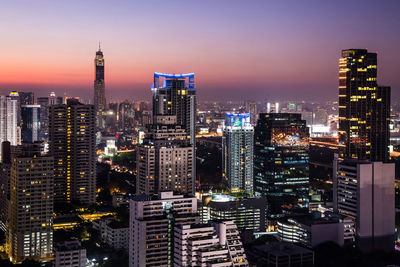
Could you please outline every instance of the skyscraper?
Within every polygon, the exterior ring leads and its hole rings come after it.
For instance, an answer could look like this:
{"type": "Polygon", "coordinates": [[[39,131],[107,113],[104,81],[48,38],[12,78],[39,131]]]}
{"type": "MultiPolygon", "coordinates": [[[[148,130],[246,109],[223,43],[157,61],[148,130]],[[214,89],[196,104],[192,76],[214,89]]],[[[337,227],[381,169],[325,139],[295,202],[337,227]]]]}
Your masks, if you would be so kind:
{"type": "Polygon", "coordinates": [[[55,178],[54,183],[55,201],[69,203],[73,200],[85,205],[89,205],[95,203],[96,177],[96,173],[95,169],[96,161],[95,138],[95,114],[93,105],[86,105],[79,103],[77,100],[71,99],[65,104],[50,106],[49,129],[50,152],[54,158],[55,163],[54,168],[55,178]]]}
{"type": "Polygon", "coordinates": [[[196,132],[195,127],[196,101],[196,92],[194,78],[194,73],[180,74],[167,74],[156,72],[154,74],[154,82],[152,87],[153,101],[153,116],[162,115],[174,115],[177,119],[177,124],[182,126],[185,129],[191,144],[194,146],[195,142],[195,136],[196,132]]]}
{"type": "Polygon", "coordinates": [[[137,181],[137,185],[136,189],[138,194],[156,194],[162,191],[172,191],[187,194],[194,194],[194,168],[193,164],[194,158],[194,148],[189,142],[186,131],[176,124],[176,116],[156,116],[154,119],[154,124],[150,125],[142,144],[137,147],[137,162],[138,168],[137,181]]]}
{"type": "Polygon", "coordinates": [[[20,131],[20,107],[19,96],[17,92],[12,92],[7,96],[0,96],[0,144],[5,141],[9,141],[12,146],[15,146],[19,144],[21,140],[20,131]]]}
{"type": "Polygon", "coordinates": [[[11,168],[9,225],[7,229],[7,239],[8,255],[14,263],[19,263],[26,259],[43,260],[49,260],[52,254],[53,236],[53,189],[54,167],[53,158],[40,153],[40,144],[25,144],[20,153],[13,157],[11,168]]]}
{"type": "Polygon", "coordinates": [[[40,140],[40,105],[22,105],[21,108],[21,138],[23,142],[35,142],[40,140]]]}
{"type": "Polygon", "coordinates": [[[309,188],[309,157],[308,153],[309,149],[309,131],[305,121],[301,119],[301,114],[285,113],[262,113],[255,128],[254,165],[254,188],[256,194],[266,196],[269,202],[269,216],[273,217],[282,216],[282,205],[298,204],[305,203],[308,196],[309,188]]]}
{"type": "Polygon", "coordinates": [[[373,250],[393,250],[395,231],[395,163],[370,162],[365,160],[346,159],[343,161],[334,160],[333,195],[334,210],[339,213],[350,217],[356,222],[356,231],[359,248],[366,251],[373,250]]]}
{"type": "Polygon", "coordinates": [[[104,58],[103,53],[101,49],[99,45],[99,49],[96,53],[95,60],[94,59],[95,66],[95,70],[94,93],[94,102],[96,118],[96,123],[97,127],[101,128],[104,127],[103,123],[104,125],[102,114],[104,110],[105,112],[106,106],[105,90],[104,73],[104,58]]]}
{"type": "Polygon", "coordinates": [[[129,205],[130,212],[129,221],[130,219],[129,229],[129,267],[159,266],[172,266],[173,262],[174,232],[174,226],[189,224],[199,223],[199,216],[197,212],[197,199],[194,197],[185,197],[182,195],[175,195],[171,192],[160,192],[158,196],[138,195],[132,198],[129,205]]]}
{"type": "Polygon", "coordinates": [[[250,123],[250,113],[239,114],[227,113],[223,127],[223,136],[222,140],[223,156],[222,163],[223,161],[224,182],[231,191],[238,192],[236,191],[245,192],[251,195],[253,192],[253,153],[254,131],[253,127],[250,123]]]}
{"type": "Polygon", "coordinates": [[[388,129],[390,113],[390,87],[377,86],[377,53],[370,53],[365,49],[351,49],[342,51],[342,56],[339,61],[339,129],[338,131],[341,144],[345,144],[345,150],[343,158],[362,159],[366,159],[372,161],[381,161],[386,162],[388,158],[389,129],[388,129]]]}

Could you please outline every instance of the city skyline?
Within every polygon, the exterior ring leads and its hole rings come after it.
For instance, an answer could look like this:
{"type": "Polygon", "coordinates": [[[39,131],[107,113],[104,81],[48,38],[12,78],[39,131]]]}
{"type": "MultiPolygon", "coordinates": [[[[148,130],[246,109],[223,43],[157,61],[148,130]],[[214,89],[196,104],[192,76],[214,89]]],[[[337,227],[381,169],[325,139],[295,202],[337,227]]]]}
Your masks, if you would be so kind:
{"type": "Polygon", "coordinates": [[[107,84],[106,97],[111,101],[130,99],[151,99],[150,82],[154,72],[175,73],[195,72],[199,100],[242,100],[243,89],[252,93],[248,100],[271,99],[290,97],[294,100],[300,99],[306,95],[309,100],[336,100],[337,88],[337,64],[342,49],[363,48],[379,53],[379,77],[382,85],[390,85],[393,89],[393,101],[399,98],[398,90],[400,79],[396,72],[396,63],[400,61],[400,54],[397,48],[400,38],[393,29],[400,24],[396,11],[400,4],[396,1],[372,2],[362,6],[354,2],[320,3],[312,0],[306,3],[258,1],[247,2],[222,0],[211,4],[208,0],[201,3],[185,3],[180,1],[131,3],[120,1],[115,3],[98,2],[94,5],[75,1],[66,3],[54,3],[46,1],[34,5],[26,1],[4,4],[1,14],[8,23],[1,32],[6,42],[1,45],[0,54],[4,62],[0,68],[0,92],[4,94],[12,90],[34,91],[38,95],[47,95],[51,90],[62,96],[65,90],[68,95],[78,95],[87,99],[92,98],[94,72],[93,67],[93,54],[101,40],[103,51],[107,54],[106,76],[107,84]],[[175,17],[169,15],[173,10],[175,17]]]}

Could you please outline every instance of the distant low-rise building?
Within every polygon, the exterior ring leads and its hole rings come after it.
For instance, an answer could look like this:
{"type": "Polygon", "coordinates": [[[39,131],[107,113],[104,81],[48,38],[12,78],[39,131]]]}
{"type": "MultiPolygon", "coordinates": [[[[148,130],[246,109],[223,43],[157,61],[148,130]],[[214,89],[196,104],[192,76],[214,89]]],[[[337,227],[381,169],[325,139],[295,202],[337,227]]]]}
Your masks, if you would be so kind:
{"type": "Polygon", "coordinates": [[[267,201],[265,197],[245,197],[239,198],[229,195],[215,194],[213,195],[203,196],[201,206],[200,204],[201,222],[206,223],[210,220],[231,220],[236,224],[239,231],[241,232],[246,230],[256,232],[264,232],[266,228],[266,219],[267,201]]]}
{"type": "Polygon", "coordinates": [[[278,221],[278,236],[279,240],[292,243],[298,243],[310,247],[314,247],[322,243],[330,241],[334,242],[341,246],[342,246],[346,243],[354,242],[355,238],[355,225],[352,219],[348,217],[336,215],[331,215],[323,217],[315,215],[319,213],[314,213],[307,215],[299,216],[290,218],[290,217],[282,219],[278,221]]]}
{"type": "Polygon", "coordinates": [[[87,259],[86,256],[86,249],[82,247],[80,242],[77,240],[73,240],[54,244],[54,267],[85,267],[87,259]]]}
{"type": "Polygon", "coordinates": [[[174,228],[174,262],[173,266],[177,267],[194,266],[213,266],[217,267],[240,266],[248,266],[248,264],[241,240],[235,224],[231,221],[214,221],[206,224],[179,225],[174,228]]]}
{"type": "Polygon", "coordinates": [[[314,266],[314,254],[312,250],[291,243],[285,242],[273,242],[271,243],[262,245],[252,246],[251,249],[246,250],[247,255],[250,263],[255,267],[299,267],[297,266],[306,267],[310,267],[314,266]]]}

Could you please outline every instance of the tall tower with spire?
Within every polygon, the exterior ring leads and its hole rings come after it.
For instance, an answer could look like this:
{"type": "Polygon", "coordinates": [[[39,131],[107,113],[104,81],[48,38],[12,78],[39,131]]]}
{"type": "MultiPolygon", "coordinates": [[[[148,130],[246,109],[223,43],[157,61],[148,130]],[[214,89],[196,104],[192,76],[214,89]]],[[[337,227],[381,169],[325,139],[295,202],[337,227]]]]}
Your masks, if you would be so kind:
{"type": "Polygon", "coordinates": [[[104,58],[103,53],[101,50],[100,42],[99,44],[99,49],[96,53],[95,62],[95,70],[94,93],[94,102],[96,115],[96,119],[97,127],[99,128],[103,128],[103,121],[102,114],[103,112],[106,108],[105,89],[104,76],[104,58]]]}

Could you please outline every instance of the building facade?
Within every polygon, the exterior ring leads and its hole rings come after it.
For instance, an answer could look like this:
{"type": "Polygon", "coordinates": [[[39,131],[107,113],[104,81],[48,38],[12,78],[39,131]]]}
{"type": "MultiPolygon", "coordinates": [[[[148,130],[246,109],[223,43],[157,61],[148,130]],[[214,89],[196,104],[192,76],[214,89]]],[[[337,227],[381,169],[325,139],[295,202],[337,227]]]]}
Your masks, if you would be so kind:
{"type": "Polygon", "coordinates": [[[238,114],[227,113],[226,118],[223,124],[223,132],[222,145],[223,157],[222,161],[224,174],[223,178],[225,183],[231,192],[245,192],[248,194],[253,194],[253,169],[254,131],[253,127],[250,123],[250,113],[238,114]]]}
{"type": "Polygon", "coordinates": [[[54,244],[54,267],[86,267],[87,265],[86,249],[82,247],[80,242],[77,240],[73,240],[54,244]]]}
{"type": "Polygon", "coordinates": [[[350,49],[342,51],[342,56],[339,61],[339,127],[338,131],[340,143],[345,145],[345,151],[341,158],[355,159],[386,162],[388,159],[389,131],[390,105],[390,87],[378,86],[377,79],[377,54],[368,52],[366,49],[350,49]]]}
{"type": "Polygon", "coordinates": [[[305,121],[301,119],[301,114],[287,113],[262,113],[255,128],[254,163],[254,172],[255,194],[259,195],[266,196],[269,202],[269,213],[271,218],[282,216],[282,205],[306,205],[309,191],[309,131],[305,121]]]}
{"type": "Polygon", "coordinates": [[[26,259],[43,260],[47,260],[52,256],[53,248],[53,189],[54,169],[53,158],[49,156],[41,155],[41,148],[39,144],[28,144],[23,147],[21,153],[12,157],[10,188],[9,225],[7,228],[7,245],[8,254],[13,263],[19,263],[26,259]]]}
{"type": "Polygon", "coordinates": [[[60,203],[65,202],[69,203],[73,200],[84,205],[89,205],[95,203],[96,191],[96,158],[95,135],[95,114],[93,105],[85,105],[80,103],[76,100],[70,99],[67,104],[55,105],[50,106],[50,121],[49,125],[50,133],[50,153],[53,155],[55,164],[54,168],[55,178],[54,183],[55,197],[55,201],[60,203]]]}
{"type": "Polygon", "coordinates": [[[353,218],[356,224],[356,232],[360,248],[366,250],[371,250],[378,249],[389,250],[393,249],[395,222],[395,168],[394,163],[373,162],[354,160],[345,160],[341,162],[336,160],[334,164],[333,191],[334,210],[342,214],[353,218]]]}
{"type": "Polygon", "coordinates": [[[180,266],[184,267],[193,266],[213,266],[217,267],[240,266],[249,266],[246,257],[242,243],[235,224],[231,221],[213,221],[209,224],[191,225],[179,225],[174,228],[174,262],[173,266],[180,266]]]}
{"type": "Polygon", "coordinates": [[[156,196],[138,195],[130,200],[129,248],[129,267],[160,266],[172,266],[174,251],[173,252],[174,243],[173,239],[175,226],[187,224],[199,223],[199,216],[197,212],[197,199],[194,197],[185,197],[182,195],[174,195],[173,192],[161,192],[156,196]]]}
{"type": "Polygon", "coordinates": [[[267,205],[267,201],[265,197],[236,197],[228,195],[211,195],[207,196],[203,196],[201,204],[199,208],[201,217],[201,222],[205,224],[212,220],[230,220],[235,223],[239,231],[264,232],[266,229],[267,205]]]}
{"type": "Polygon", "coordinates": [[[163,191],[172,191],[187,194],[194,194],[194,181],[195,177],[194,156],[194,149],[187,137],[186,131],[176,124],[176,116],[157,116],[155,119],[155,124],[148,126],[148,131],[142,143],[137,148],[137,184],[136,189],[138,194],[156,194],[163,191]]]}

